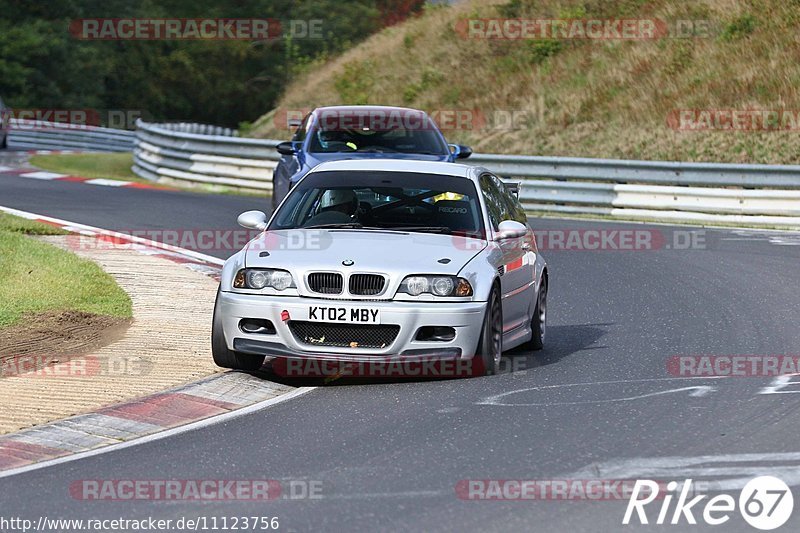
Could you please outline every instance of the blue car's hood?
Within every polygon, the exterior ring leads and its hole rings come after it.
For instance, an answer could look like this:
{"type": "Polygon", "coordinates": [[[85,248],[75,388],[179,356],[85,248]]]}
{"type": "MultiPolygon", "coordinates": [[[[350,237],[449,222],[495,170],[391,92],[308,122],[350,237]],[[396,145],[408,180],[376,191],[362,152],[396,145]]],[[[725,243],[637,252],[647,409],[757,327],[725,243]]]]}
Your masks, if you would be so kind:
{"type": "Polygon", "coordinates": [[[452,162],[452,157],[445,154],[436,155],[430,154],[398,153],[379,153],[349,152],[327,153],[306,153],[303,154],[303,163],[298,172],[291,177],[291,182],[295,183],[313,168],[323,162],[353,159],[392,159],[426,161],[435,161],[452,162]]]}
{"type": "Polygon", "coordinates": [[[362,152],[339,152],[337,153],[305,153],[306,165],[312,167],[324,162],[329,161],[355,159],[398,159],[411,160],[434,161],[449,161],[450,157],[445,154],[438,155],[405,153],[384,153],[362,152]]]}

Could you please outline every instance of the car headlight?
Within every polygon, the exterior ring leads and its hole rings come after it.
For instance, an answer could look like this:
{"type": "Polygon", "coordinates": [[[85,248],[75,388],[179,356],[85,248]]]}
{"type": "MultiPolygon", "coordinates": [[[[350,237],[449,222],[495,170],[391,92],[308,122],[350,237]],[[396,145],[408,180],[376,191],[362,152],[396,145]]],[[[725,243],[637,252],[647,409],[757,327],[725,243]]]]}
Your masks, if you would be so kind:
{"type": "Polygon", "coordinates": [[[424,293],[429,293],[437,296],[446,297],[450,296],[465,297],[473,296],[473,290],[469,282],[463,278],[452,276],[413,275],[405,278],[401,284],[398,292],[406,293],[413,296],[417,296],[424,293]]]}
{"type": "Polygon", "coordinates": [[[250,289],[262,289],[267,287],[271,287],[279,291],[295,286],[292,276],[288,271],[271,269],[243,269],[238,271],[234,279],[233,288],[250,289]]]}

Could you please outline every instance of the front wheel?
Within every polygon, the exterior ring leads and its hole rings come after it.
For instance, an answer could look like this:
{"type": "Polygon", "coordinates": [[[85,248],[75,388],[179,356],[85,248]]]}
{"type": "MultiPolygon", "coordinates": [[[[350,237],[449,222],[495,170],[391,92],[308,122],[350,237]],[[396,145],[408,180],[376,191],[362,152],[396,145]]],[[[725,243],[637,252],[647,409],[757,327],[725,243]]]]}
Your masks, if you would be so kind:
{"type": "Polygon", "coordinates": [[[263,365],[264,357],[236,352],[228,348],[224,335],[221,318],[218,312],[219,292],[218,290],[212,322],[212,351],[213,359],[216,365],[225,368],[248,371],[254,371],[259,369],[263,365]]]}
{"type": "Polygon", "coordinates": [[[477,345],[476,357],[481,363],[484,374],[489,375],[496,374],[499,370],[500,363],[502,356],[502,337],[503,333],[502,308],[498,292],[495,288],[492,292],[489,299],[480,338],[477,345]]]}

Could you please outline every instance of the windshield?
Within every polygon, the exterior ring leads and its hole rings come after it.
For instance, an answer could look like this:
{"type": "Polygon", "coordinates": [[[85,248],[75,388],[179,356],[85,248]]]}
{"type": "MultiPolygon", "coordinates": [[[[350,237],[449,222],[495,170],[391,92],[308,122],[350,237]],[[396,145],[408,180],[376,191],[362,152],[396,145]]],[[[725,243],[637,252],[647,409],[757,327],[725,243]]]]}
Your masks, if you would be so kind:
{"type": "Polygon", "coordinates": [[[442,139],[433,121],[426,115],[418,111],[376,114],[330,113],[319,117],[311,137],[309,152],[316,153],[358,152],[363,153],[403,153],[449,155],[449,149],[442,139]]]}
{"type": "Polygon", "coordinates": [[[478,236],[483,234],[483,219],[475,187],[469,179],[450,176],[401,172],[330,171],[311,174],[293,190],[270,225],[269,230],[308,228],[358,228],[440,233],[478,236]]]}

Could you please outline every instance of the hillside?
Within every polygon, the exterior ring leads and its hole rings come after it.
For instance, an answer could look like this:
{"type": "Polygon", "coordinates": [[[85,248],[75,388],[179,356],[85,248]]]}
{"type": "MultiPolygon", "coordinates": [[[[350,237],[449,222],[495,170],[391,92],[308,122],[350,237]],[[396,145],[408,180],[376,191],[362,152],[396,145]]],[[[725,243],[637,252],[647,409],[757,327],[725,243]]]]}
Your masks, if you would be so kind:
{"type": "Polygon", "coordinates": [[[443,123],[462,116],[462,120],[447,132],[449,140],[470,144],[479,152],[667,160],[800,163],[800,94],[800,40],[795,32],[800,19],[800,2],[765,0],[582,0],[512,0],[504,4],[465,1],[449,7],[429,7],[423,15],[384,30],[332,60],[309,69],[292,82],[274,110],[257,120],[249,135],[268,138],[286,138],[285,113],[319,105],[363,103],[402,105],[427,109],[443,123]],[[607,39],[493,39],[469,37],[468,19],[530,19],[605,20],[617,18],[656,21],[656,38],[641,40],[607,39]],[[725,128],[734,118],[737,131],[725,128]]]}

